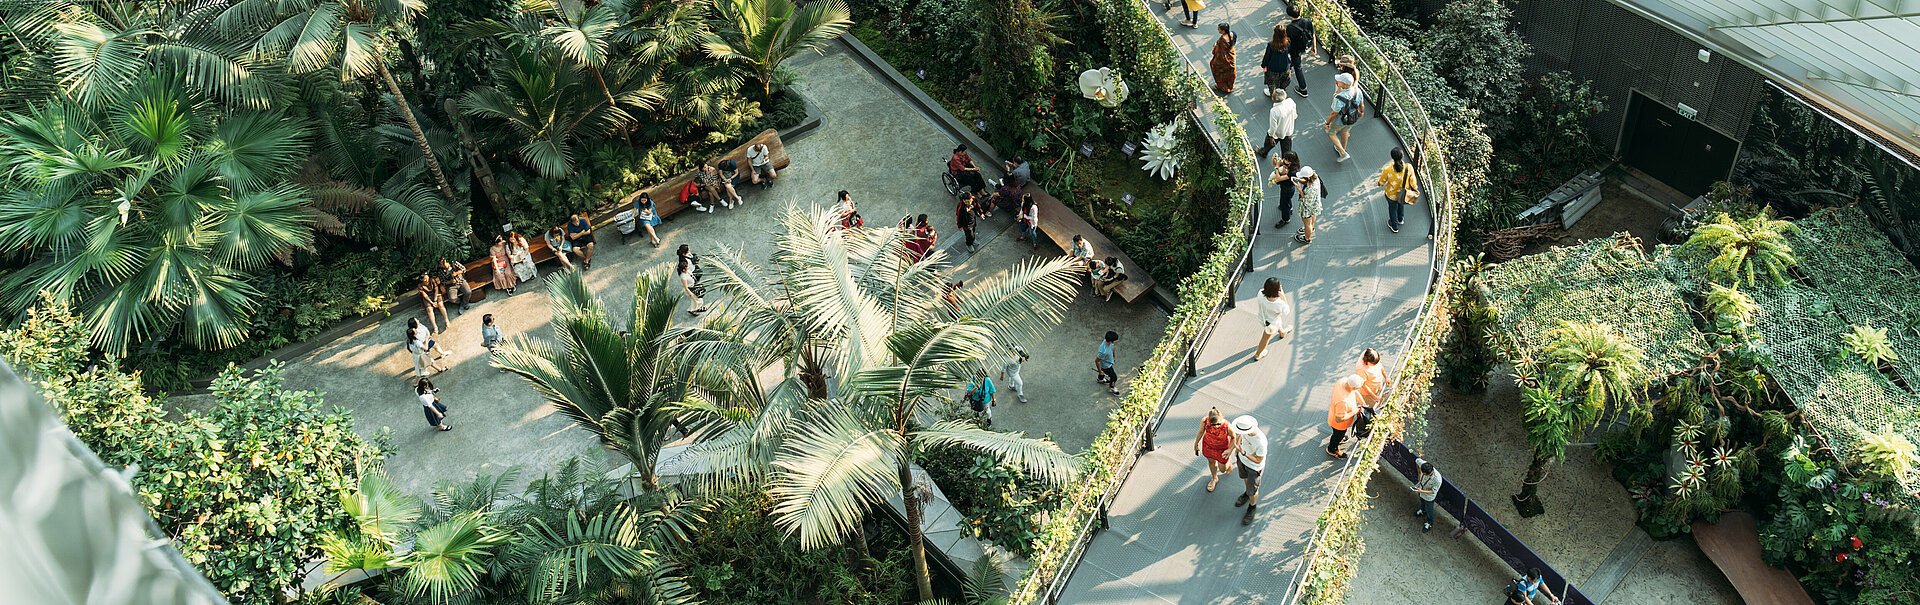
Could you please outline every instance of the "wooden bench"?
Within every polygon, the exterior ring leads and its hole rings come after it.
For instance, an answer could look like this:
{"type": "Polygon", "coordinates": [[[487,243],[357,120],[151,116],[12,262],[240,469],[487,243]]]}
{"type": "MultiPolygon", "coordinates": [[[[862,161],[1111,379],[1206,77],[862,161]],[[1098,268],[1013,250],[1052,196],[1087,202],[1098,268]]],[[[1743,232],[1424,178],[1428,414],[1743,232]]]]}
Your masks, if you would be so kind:
{"type": "MultiPolygon", "coordinates": [[[[666,220],[688,207],[679,200],[679,191],[697,175],[698,170],[690,169],[673,176],[654,186],[626,196],[617,203],[594,211],[592,222],[596,234],[601,229],[617,229],[616,215],[630,208],[643,192],[654,200],[657,212],[666,220]]],[[[741,183],[736,188],[749,186],[751,169],[746,157],[746,151],[750,145],[765,144],[769,151],[769,159],[776,171],[786,169],[790,164],[790,159],[776,130],[768,129],[724,155],[715,158],[702,165],[717,167],[722,160],[733,159],[739,167],[741,183]]],[[[491,287],[493,271],[490,255],[466,264],[466,280],[474,293],[471,301],[483,300],[485,288],[491,287]]],[[[545,227],[534,233],[521,232],[529,238],[529,252],[536,265],[553,260],[556,256],[544,239],[545,227]]]]}
{"type": "Polygon", "coordinates": [[[1693,536],[1701,551],[1710,558],[1749,605],[1811,605],[1815,603],[1792,573],[1782,569],[1768,566],[1762,557],[1762,550],[1752,516],[1744,512],[1735,511],[1724,514],[1716,525],[1695,520],[1692,524],[1693,536]]]}
{"type": "Polygon", "coordinates": [[[1095,259],[1103,259],[1110,256],[1120,260],[1128,279],[1119,285],[1114,292],[1129,303],[1136,302],[1155,287],[1156,283],[1140,264],[1126,255],[1117,245],[1054,197],[1031,182],[1023,186],[1023,192],[1031,194],[1039,210],[1041,231],[1063,250],[1071,252],[1073,236],[1080,235],[1093,249],[1095,259]]]}

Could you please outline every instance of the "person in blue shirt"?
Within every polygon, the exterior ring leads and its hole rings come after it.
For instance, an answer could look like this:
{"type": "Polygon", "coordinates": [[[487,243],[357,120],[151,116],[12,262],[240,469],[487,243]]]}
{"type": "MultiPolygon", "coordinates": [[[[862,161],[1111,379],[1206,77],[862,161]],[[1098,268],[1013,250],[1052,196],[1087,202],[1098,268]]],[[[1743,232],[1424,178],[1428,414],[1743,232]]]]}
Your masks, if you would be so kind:
{"type": "Polygon", "coordinates": [[[994,397],[995,387],[990,377],[983,373],[967,385],[966,400],[974,412],[984,416],[984,425],[990,426],[992,421],[991,408],[995,406],[994,397]]]}
{"type": "Polygon", "coordinates": [[[1534,605],[1558,605],[1560,601],[1545,583],[1542,574],[1539,569],[1533,567],[1525,577],[1520,579],[1515,586],[1515,599],[1523,599],[1526,603],[1534,605]],[[1538,599],[1544,591],[1545,600],[1538,599]]]}
{"type": "Polygon", "coordinates": [[[1098,347],[1094,368],[1098,374],[1097,383],[1108,385],[1110,393],[1116,395],[1120,394],[1117,388],[1117,376],[1114,369],[1114,346],[1120,338],[1116,331],[1108,331],[1105,335],[1105,341],[1098,347]]]}

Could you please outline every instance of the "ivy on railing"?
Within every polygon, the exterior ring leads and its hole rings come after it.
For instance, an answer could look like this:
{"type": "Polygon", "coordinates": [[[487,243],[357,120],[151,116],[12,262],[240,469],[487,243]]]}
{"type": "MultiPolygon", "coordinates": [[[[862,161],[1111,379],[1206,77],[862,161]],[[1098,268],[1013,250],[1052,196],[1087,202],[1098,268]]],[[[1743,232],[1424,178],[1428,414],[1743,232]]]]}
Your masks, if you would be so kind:
{"type": "Polygon", "coordinates": [[[1111,415],[1106,428],[1081,455],[1085,474],[1038,532],[1028,570],[1007,600],[1012,605],[1036,604],[1054,589],[1065,565],[1077,556],[1103,502],[1117,489],[1123,470],[1130,467],[1174,377],[1193,342],[1217,319],[1251,239],[1250,218],[1259,197],[1258,174],[1245,133],[1226,104],[1212,95],[1176,48],[1163,24],[1137,0],[1095,0],[1092,4],[1102,22],[1110,45],[1133,65],[1132,78],[1147,94],[1149,111],[1173,113],[1183,110],[1199,97],[1212,124],[1192,124],[1205,130],[1233,179],[1228,190],[1230,226],[1214,237],[1212,253],[1197,271],[1176,286],[1180,304],[1169,319],[1164,337],[1157,343],[1130,382],[1131,388],[1111,415]]]}
{"type": "MultiPolygon", "coordinates": [[[[1384,116],[1424,160],[1419,167],[1429,185],[1426,189],[1435,212],[1435,267],[1447,269],[1460,209],[1481,192],[1491,145],[1476,117],[1445,88],[1445,83],[1412,58],[1403,45],[1385,50],[1362,33],[1341,0],[1308,0],[1323,41],[1338,54],[1352,54],[1378,89],[1384,116]],[[1422,106],[1423,97],[1439,101],[1439,106],[1422,106]]],[[[1303,565],[1288,596],[1287,604],[1334,605],[1346,602],[1364,545],[1359,536],[1368,504],[1366,486],[1385,443],[1403,436],[1410,422],[1422,416],[1430,401],[1429,386],[1437,370],[1436,357],[1452,329],[1452,309],[1462,290],[1464,269],[1443,270],[1423,306],[1392,386],[1379,411],[1375,431],[1354,450],[1317,522],[1303,565]]]]}

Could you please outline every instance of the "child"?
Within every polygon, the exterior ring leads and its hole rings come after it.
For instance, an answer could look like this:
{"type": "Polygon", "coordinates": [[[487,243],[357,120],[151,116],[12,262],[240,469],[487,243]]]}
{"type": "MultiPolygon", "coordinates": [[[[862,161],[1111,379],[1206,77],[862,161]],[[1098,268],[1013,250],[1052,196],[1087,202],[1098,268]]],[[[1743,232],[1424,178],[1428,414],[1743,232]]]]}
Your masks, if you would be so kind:
{"type": "Polygon", "coordinates": [[[1009,389],[1017,394],[1019,402],[1025,403],[1029,402],[1024,395],[1023,382],[1020,373],[1021,366],[1029,357],[1020,346],[1012,346],[1009,350],[1009,355],[1004,363],[999,378],[1007,385],[1009,389]]]}
{"type": "MultiPolygon", "coordinates": [[[[499,328],[494,324],[493,314],[485,314],[482,319],[483,323],[481,330],[483,345],[490,353],[490,358],[497,353],[497,345],[501,342],[502,338],[499,328]]],[[[498,371],[505,373],[507,370],[503,368],[498,371]]]]}

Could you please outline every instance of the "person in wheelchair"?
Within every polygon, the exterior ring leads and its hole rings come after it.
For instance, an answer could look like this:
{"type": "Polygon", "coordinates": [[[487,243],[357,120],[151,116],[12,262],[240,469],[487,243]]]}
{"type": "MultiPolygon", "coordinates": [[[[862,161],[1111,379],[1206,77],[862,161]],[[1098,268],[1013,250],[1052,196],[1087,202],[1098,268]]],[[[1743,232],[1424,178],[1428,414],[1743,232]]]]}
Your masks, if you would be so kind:
{"type": "Polygon", "coordinates": [[[958,181],[962,186],[969,187],[976,191],[982,191],[986,189],[986,182],[979,169],[974,163],[966,145],[957,146],[947,164],[948,170],[958,181]]]}

